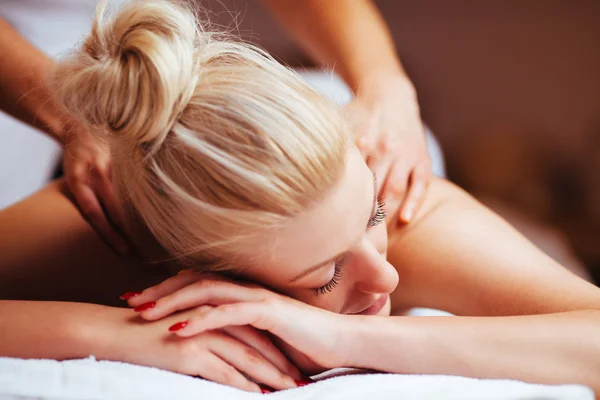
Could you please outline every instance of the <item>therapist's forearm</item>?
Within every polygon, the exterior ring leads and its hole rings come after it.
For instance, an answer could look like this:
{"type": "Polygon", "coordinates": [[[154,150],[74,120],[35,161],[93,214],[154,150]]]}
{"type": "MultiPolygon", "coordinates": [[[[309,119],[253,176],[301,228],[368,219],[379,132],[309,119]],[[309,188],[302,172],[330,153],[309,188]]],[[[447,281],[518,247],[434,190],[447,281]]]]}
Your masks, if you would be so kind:
{"type": "Polygon", "coordinates": [[[355,92],[367,88],[376,80],[397,76],[406,77],[385,22],[372,2],[367,0],[264,0],[279,21],[309,53],[316,61],[330,68],[334,68],[355,92]]]}
{"type": "Polygon", "coordinates": [[[600,310],[590,310],[530,316],[494,317],[414,317],[369,318],[358,330],[356,352],[352,357],[352,366],[407,374],[441,374],[483,378],[515,379],[532,383],[549,384],[583,384],[589,386],[600,396],[600,310]]]}
{"type": "Polygon", "coordinates": [[[0,109],[16,118],[41,130],[57,140],[62,141],[63,131],[66,125],[57,105],[52,99],[46,84],[47,77],[53,66],[53,60],[43,53],[24,38],[5,20],[0,17],[0,109]]]}

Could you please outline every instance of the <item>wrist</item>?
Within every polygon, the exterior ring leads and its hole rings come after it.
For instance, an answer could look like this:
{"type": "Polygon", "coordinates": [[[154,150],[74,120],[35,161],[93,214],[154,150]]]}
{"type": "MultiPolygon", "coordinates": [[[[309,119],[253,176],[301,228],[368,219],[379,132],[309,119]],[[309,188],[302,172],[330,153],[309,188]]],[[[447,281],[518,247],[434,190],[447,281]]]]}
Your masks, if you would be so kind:
{"type": "Polygon", "coordinates": [[[127,341],[123,339],[122,332],[123,328],[128,324],[133,317],[131,309],[101,306],[97,306],[94,310],[90,310],[86,318],[74,322],[70,328],[75,337],[75,341],[82,350],[80,352],[85,357],[92,355],[101,360],[126,361],[122,346],[127,341]]]}
{"type": "Polygon", "coordinates": [[[347,316],[350,326],[344,331],[348,333],[347,341],[343,348],[348,349],[346,365],[342,367],[369,368],[365,367],[369,362],[369,357],[368,353],[373,351],[373,344],[377,340],[375,331],[381,322],[380,320],[387,317],[352,315],[351,315],[347,316]]]}
{"type": "Polygon", "coordinates": [[[63,144],[63,132],[65,132],[68,119],[65,113],[56,101],[48,84],[49,71],[52,71],[54,67],[54,62],[49,59],[40,60],[28,80],[24,83],[25,89],[29,88],[27,94],[26,99],[23,104],[32,117],[31,121],[26,121],[45,132],[49,136],[63,144]]]}
{"type": "Polygon", "coordinates": [[[67,143],[69,141],[69,137],[72,133],[77,131],[77,124],[74,119],[70,117],[64,112],[57,112],[56,109],[51,117],[44,121],[47,130],[52,137],[56,140],[64,147],[67,143]]]}
{"type": "Polygon", "coordinates": [[[390,95],[407,97],[417,103],[417,93],[413,84],[405,74],[397,72],[398,73],[378,74],[369,78],[365,78],[355,91],[355,96],[361,98],[380,98],[390,95]]]}
{"type": "Polygon", "coordinates": [[[406,369],[410,352],[411,340],[411,329],[407,321],[398,317],[368,316],[358,316],[352,336],[352,346],[350,346],[351,353],[349,354],[348,367],[400,372],[406,369]],[[396,358],[392,355],[403,355],[396,358]]]}

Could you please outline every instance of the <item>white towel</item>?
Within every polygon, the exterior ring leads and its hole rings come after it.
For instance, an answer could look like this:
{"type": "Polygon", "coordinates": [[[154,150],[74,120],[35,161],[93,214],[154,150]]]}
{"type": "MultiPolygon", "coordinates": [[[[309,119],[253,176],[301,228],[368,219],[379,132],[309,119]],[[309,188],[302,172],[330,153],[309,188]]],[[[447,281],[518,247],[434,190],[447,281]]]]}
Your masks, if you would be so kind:
{"type": "Polygon", "coordinates": [[[266,395],[246,392],[204,380],[161,370],[116,362],[98,361],[92,358],[59,362],[52,360],[26,360],[10,358],[0,358],[0,400],[131,400],[149,400],[262,399],[296,400],[321,399],[357,400],[390,399],[416,400],[421,399],[452,400],[507,400],[512,399],[529,400],[594,400],[594,394],[588,387],[577,385],[562,385],[552,386],[532,384],[509,380],[484,380],[451,376],[382,374],[354,374],[331,377],[322,377],[316,382],[300,388],[277,392],[266,395]]]}

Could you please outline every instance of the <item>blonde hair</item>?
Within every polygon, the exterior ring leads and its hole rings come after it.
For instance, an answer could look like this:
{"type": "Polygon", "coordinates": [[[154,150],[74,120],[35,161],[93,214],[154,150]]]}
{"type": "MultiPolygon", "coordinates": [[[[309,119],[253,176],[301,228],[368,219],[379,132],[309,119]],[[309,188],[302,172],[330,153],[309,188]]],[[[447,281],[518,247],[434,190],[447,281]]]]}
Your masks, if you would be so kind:
{"type": "Polygon", "coordinates": [[[63,105],[109,142],[112,156],[112,177],[128,226],[139,218],[167,252],[191,265],[214,269],[228,267],[245,262],[238,259],[240,241],[263,230],[278,229],[287,219],[298,215],[324,196],[342,175],[348,137],[347,128],[336,107],[314,91],[296,74],[256,47],[203,29],[193,12],[184,5],[164,0],[130,2],[109,21],[105,20],[105,3],[100,5],[90,34],[74,54],[58,64],[53,79],[56,95],[63,105]]]}

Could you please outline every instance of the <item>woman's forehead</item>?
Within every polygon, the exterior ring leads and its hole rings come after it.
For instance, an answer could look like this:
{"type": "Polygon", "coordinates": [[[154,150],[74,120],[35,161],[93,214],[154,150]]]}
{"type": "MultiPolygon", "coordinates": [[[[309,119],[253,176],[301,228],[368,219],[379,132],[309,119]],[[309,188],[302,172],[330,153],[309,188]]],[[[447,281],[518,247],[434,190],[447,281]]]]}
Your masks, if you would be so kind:
{"type": "Polygon", "coordinates": [[[276,232],[265,232],[257,235],[259,243],[253,244],[257,264],[256,269],[267,271],[280,270],[280,275],[294,276],[304,270],[329,259],[346,250],[357,236],[363,234],[372,210],[373,196],[373,176],[357,149],[349,152],[344,173],[341,179],[319,203],[296,218],[292,219],[276,232]]]}

